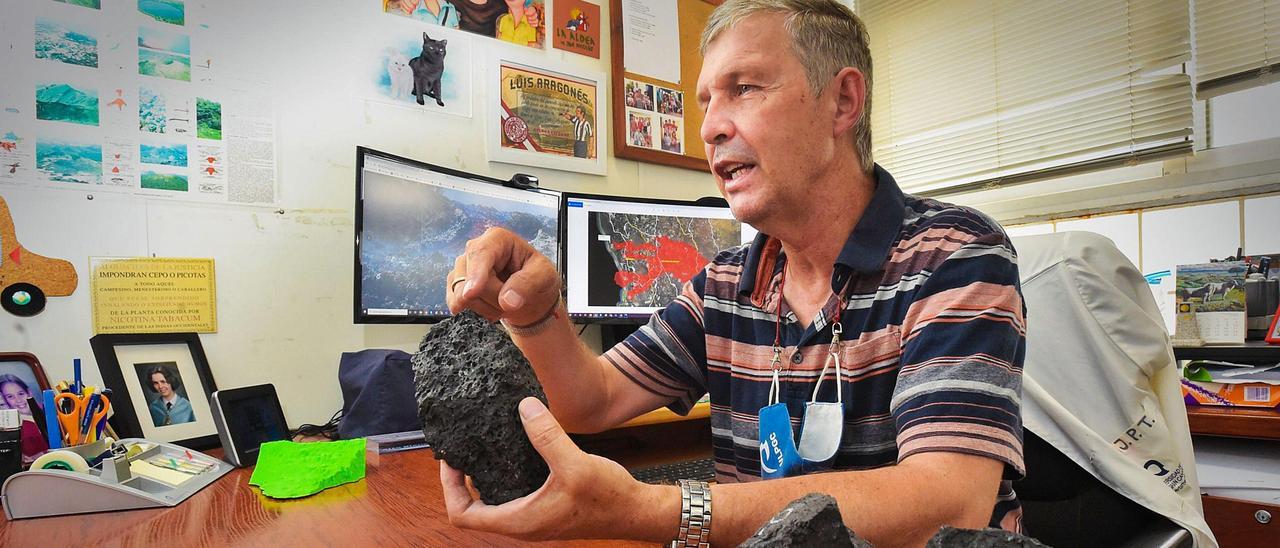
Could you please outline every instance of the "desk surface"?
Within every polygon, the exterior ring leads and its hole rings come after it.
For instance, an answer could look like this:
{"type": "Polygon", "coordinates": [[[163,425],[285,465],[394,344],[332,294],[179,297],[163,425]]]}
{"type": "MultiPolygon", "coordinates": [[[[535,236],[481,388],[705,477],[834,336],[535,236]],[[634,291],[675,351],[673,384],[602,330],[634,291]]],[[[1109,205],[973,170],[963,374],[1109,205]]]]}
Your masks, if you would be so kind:
{"type": "MultiPolygon", "coordinates": [[[[160,546],[266,545],[506,546],[523,545],[507,537],[457,529],[448,523],[439,480],[439,465],[428,449],[382,455],[370,454],[365,479],[298,500],[275,500],[262,496],[258,490],[247,485],[252,468],[236,469],[176,507],[6,521],[0,521],[0,546],[72,546],[91,540],[93,545],[160,546]]],[[[708,429],[705,419],[676,427],[653,428],[659,436],[635,429],[581,440],[584,446],[611,457],[628,467],[683,460],[710,453],[709,437],[695,437],[708,429]],[[654,445],[657,438],[665,438],[661,445],[654,445]]],[[[564,544],[572,546],[648,546],[640,543],[612,541],[584,541],[564,544]]]]}
{"type": "Polygon", "coordinates": [[[1280,440],[1280,412],[1275,409],[1257,408],[1204,406],[1186,406],[1191,434],[1273,440],[1280,440]]]}

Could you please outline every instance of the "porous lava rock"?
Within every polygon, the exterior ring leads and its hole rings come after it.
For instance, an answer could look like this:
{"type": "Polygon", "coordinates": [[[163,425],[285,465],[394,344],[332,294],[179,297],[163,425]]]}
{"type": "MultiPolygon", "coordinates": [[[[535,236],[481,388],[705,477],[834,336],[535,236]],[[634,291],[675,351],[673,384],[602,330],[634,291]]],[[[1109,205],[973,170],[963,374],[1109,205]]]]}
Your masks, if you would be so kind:
{"type": "Polygon", "coordinates": [[[819,493],[811,493],[794,501],[773,517],[751,537],[741,544],[739,548],[806,547],[840,547],[871,548],[871,544],[857,536],[844,525],[837,503],[831,496],[819,493]]]}
{"type": "Polygon", "coordinates": [[[546,403],[546,396],[529,363],[504,330],[469,310],[444,320],[426,334],[412,359],[420,418],[425,439],[434,451],[434,456],[470,476],[483,501],[488,504],[501,504],[533,492],[543,485],[549,474],[548,466],[530,443],[519,418],[517,407],[522,398],[534,396],[546,403]]]}
{"type": "Polygon", "coordinates": [[[1048,548],[1043,544],[1030,537],[998,528],[972,529],[962,529],[945,526],[926,544],[926,548],[1048,548]]]}

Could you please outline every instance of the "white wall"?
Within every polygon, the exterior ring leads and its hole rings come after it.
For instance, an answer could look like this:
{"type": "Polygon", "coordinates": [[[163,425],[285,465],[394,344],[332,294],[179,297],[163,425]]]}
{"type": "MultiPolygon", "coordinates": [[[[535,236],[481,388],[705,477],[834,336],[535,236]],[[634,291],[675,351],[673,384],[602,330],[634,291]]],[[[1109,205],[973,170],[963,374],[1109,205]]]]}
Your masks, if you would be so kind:
{"type": "MultiPolygon", "coordinates": [[[[88,343],[92,330],[86,273],[90,256],[210,257],[216,261],[220,332],[201,336],[217,384],[223,388],[274,382],[291,425],[325,421],[342,404],[335,373],[340,353],[367,348],[414,349],[426,326],[364,326],[352,324],[354,148],[359,144],[430,162],[505,178],[517,170],[537,174],[547,188],[609,194],[694,198],[717,193],[708,174],[614,159],[608,150],[608,176],[602,177],[486,162],[484,148],[484,65],[488,52],[526,49],[479,37],[472,38],[474,103],[472,118],[438,115],[367,102],[350,94],[351,79],[368,71],[355,38],[377,32],[378,25],[407,23],[379,12],[380,2],[324,0],[304,3],[222,0],[201,5],[188,1],[188,28],[203,23],[211,27],[193,39],[193,47],[210,47],[222,76],[265,80],[278,122],[277,138],[281,204],[277,207],[213,205],[64,189],[25,189],[0,183],[0,193],[10,204],[20,240],[31,252],[73,261],[80,276],[80,286],[72,297],[51,298],[45,312],[28,319],[0,313],[0,350],[32,352],[40,358],[51,378],[70,378],[72,357],[85,357],[87,382],[100,383],[88,343]]],[[[610,53],[607,24],[601,61],[550,49],[534,56],[608,74],[610,53]]],[[[103,0],[103,14],[122,13],[133,19],[133,0],[103,0]]],[[[12,93],[15,79],[4,78],[0,98],[12,93]]],[[[2,0],[0,11],[8,13],[20,0],[2,0]]],[[[608,21],[609,2],[602,2],[602,21],[608,21]]],[[[14,52],[30,51],[30,44],[14,47],[14,52]]]]}

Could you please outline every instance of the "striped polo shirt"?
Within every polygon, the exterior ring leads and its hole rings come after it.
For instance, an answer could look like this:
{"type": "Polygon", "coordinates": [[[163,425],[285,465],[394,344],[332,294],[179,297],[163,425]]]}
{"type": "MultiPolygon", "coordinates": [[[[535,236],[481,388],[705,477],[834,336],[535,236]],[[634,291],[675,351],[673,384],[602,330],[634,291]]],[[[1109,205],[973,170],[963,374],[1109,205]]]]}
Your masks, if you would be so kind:
{"type": "Polygon", "coordinates": [[[592,136],[592,130],[590,120],[585,116],[580,117],[575,115],[570,118],[570,120],[574,127],[574,138],[578,141],[586,141],[592,136]]]}
{"type": "MultiPolygon", "coordinates": [[[[788,407],[797,443],[802,430],[803,411],[828,356],[839,292],[847,291],[842,311],[841,386],[844,407],[843,436],[836,456],[824,466],[842,471],[885,467],[920,452],[941,451],[980,455],[1005,463],[1005,472],[991,525],[1019,531],[1021,512],[1010,483],[1024,474],[1020,409],[1021,378],[1025,348],[1025,316],[1014,249],[998,223],[969,208],[903,194],[890,174],[876,165],[874,195],[836,260],[828,301],[809,326],[802,325],[787,304],[782,302],[780,398],[788,407]]],[[[778,240],[761,233],[752,244],[721,252],[685,286],[680,296],[630,337],[605,353],[605,358],[640,387],[670,399],[669,409],[684,415],[705,393],[710,396],[714,460],[719,483],[760,480],[758,412],[768,401],[781,276],[787,259],[778,240]]],[[[834,366],[818,394],[818,401],[836,402],[834,366]]]]}

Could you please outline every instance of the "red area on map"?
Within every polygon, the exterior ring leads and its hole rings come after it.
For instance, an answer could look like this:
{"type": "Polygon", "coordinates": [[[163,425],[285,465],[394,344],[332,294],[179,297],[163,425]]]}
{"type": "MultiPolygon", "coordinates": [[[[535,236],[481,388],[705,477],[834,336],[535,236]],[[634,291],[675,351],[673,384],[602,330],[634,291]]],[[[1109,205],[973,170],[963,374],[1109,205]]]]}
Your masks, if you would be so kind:
{"type": "Polygon", "coordinates": [[[645,272],[617,271],[613,279],[620,288],[632,287],[627,292],[629,298],[633,299],[638,295],[650,289],[657,278],[668,273],[682,282],[687,282],[710,262],[691,244],[659,235],[653,243],[637,243],[626,241],[613,244],[613,248],[622,251],[624,260],[643,261],[646,265],[645,272]]]}

